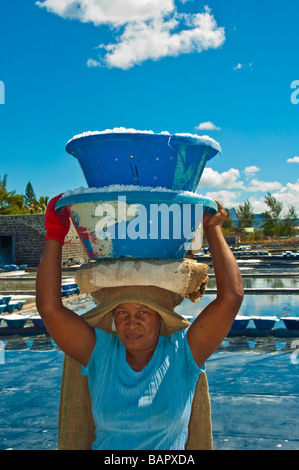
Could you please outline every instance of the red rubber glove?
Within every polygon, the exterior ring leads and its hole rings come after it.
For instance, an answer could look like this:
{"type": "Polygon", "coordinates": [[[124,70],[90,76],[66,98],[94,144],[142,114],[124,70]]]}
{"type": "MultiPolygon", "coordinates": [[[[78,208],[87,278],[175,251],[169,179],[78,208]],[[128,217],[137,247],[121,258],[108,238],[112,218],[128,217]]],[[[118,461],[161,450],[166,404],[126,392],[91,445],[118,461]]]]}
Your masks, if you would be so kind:
{"type": "Polygon", "coordinates": [[[59,241],[64,246],[66,236],[70,228],[70,222],[68,213],[66,207],[58,214],[55,210],[55,205],[58,200],[62,197],[62,193],[49,201],[45,214],[45,226],[47,233],[45,240],[51,239],[59,241]]]}

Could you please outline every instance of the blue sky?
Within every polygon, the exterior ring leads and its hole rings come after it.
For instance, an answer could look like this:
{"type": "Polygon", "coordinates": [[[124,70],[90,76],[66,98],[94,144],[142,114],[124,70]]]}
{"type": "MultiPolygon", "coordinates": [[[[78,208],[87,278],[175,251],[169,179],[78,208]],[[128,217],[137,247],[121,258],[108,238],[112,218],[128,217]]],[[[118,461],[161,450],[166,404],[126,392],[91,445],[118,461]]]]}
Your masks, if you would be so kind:
{"type": "Polygon", "coordinates": [[[218,198],[227,207],[234,207],[249,198],[258,214],[264,209],[264,196],[268,190],[288,206],[293,204],[299,212],[299,102],[298,33],[299,3],[295,0],[286,0],[282,3],[275,0],[212,0],[203,2],[195,0],[84,0],[45,0],[38,2],[27,0],[1,1],[0,14],[0,81],[5,85],[5,104],[0,104],[0,175],[8,174],[8,189],[24,194],[26,184],[30,180],[37,196],[51,196],[87,184],[76,160],[65,152],[65,144],[73,135],[84,132],[124,127],[170,133],[187,132],[210,136],[220,143],[223,152],[208,163],[198,189],[199,193],[218,198]]]}

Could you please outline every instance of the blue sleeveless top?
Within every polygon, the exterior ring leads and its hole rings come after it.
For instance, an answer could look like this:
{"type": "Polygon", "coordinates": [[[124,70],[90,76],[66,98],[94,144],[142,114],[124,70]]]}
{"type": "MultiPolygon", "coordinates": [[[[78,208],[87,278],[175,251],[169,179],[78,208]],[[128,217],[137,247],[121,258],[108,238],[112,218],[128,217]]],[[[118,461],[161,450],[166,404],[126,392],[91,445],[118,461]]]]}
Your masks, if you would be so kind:
{"type": "Polygon", "coordinates": [[[188,436],[188,426],[196,383],[199,375],[203,370],[198,367],[193,357],[187,341],[187,328],[167,337],[160,336],[157,347],[150,361],[142,371],[136,372],[129,365],[126,360],[126,352],[125,348],[116,335],[107,333],[100,329],[96,329],[96,344],[87,367],[82,366],[81,373],[88,377],[89,388],[91,397],[93,418],[96,428],[96,438],[92,448],[96,450],[183,450],[188,436]]]}

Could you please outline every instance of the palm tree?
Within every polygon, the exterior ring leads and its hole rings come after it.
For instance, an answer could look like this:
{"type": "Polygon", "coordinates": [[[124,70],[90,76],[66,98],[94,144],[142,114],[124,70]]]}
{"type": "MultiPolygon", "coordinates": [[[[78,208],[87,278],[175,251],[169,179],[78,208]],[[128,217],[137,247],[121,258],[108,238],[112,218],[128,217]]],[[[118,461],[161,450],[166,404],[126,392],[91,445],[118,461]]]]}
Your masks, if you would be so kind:
{"type": "Polygon", "coordinates": [[[2,180],[0,176],[0,214],[4,215],[8,213],[10,213],[10,209],[13,204],[15,195],[15,191],[9,192],[7,189],[7,175],[4,175],[3,179],[2,180]]]}
{"type": "Polygon", "coordinates": [[[21,194],[16,194],[15,191],[7,191],[7,175],[4,175],[3,179],[0,178],[0,215],[36,214],[40,214],[45,213],[46,208],[49,200],[49,196],[42,196],[37,200],[32,186],[30,182],[27,184],[26,188],[25,195],[21,194]]]}
{"type": "Polygon", "coordinates": [[[36,212],[41,213],[45,213],[47,206],[47,205],[49,201],[49,197],[47,196],[43,196],[39,197],[38,201],[36,201],[36,212]]]}

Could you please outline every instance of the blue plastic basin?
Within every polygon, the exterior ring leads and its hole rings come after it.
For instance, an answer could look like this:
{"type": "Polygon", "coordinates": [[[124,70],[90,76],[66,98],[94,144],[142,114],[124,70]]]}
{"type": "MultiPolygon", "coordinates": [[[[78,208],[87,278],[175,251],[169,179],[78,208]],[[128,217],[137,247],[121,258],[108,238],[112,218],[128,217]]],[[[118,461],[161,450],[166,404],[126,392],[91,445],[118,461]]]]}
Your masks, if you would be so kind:
{"type": "Polygon", "coordinates": [[[246,329],[248,324],[250,320],[250,317],[237,317],[234,321],[232,326],[231,329],[236,330],[241,330],[246,329]]]}
{"type": "Polygon", "coordinates": [[[257,329],[260,329],[269,330],[273,328],[275,324],[278,319],[274,317],[252,317],[252,319],[257,329]]]}
{"type": "Polygon", "coordinates": [[[83,245],[90,259],[117,258],[127,257],[138,258],[183,259],[201,222],[201,212],[207,208],[214,213],[218,209],[215,200],[193,194],[178,193],[171,191],[131,191],[111,192],[90,192],[63,197],[56,203],[56,209],[67,207],[76,230],[83,245]]]}
{"type": "Polygon", "coordinates": [[[168,188],[174,190],[195,191],[198,186],[201,176],[207,162],[221,151],[219,144],[212,139],[206,138],[158,134],[137,133],[107,133],[88,135],[73,139],[66,144],[66,151],[77,158],[86,179],[88,186],[97,188],[115,184],[133,185],[168,188]]]}
{"type": "Polygon", "coordinates": [[[9,301],[10,303],[11,297],[12,296],[2,296],[1,300],[3,304],[4,303],[6,305],[8,305],[9,301]]]}
{"type": "Polygon", "coordinates": [[[21,310],[24,305],[26,302],[24,301],[18,301],[17,304],[17,309],[20,310],[21,310]]]}
{"type": "Polygon", "coordinates": [[[23,328],[29,317],[25,317],[16,315],[12,315],[9,317],[2,317],[6,322],[9,328],[23,328]]]}
{"type": "Polygon", "coordinates": [[[17,302],[9,302],[6,306],[4,310],[5,312],[9,312],[10,313],[17,309],[18,309],[18,307],[19,303],[17,302]]]}
{"type": "Polygon", "coordinates": [[[286,328],[290,330],[299,330],[299,318],[293,317],[286,318],[282,317],[281,320],[283,320],[284,323],[286,328]]]}

